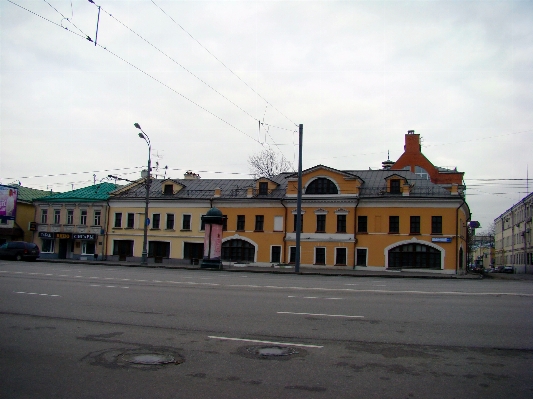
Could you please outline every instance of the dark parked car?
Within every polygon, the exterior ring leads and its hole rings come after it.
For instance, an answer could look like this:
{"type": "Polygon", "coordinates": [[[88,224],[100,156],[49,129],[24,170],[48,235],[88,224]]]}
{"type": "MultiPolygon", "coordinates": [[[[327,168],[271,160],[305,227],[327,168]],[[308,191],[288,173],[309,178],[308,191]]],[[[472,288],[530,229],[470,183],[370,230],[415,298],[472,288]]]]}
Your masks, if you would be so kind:
{"type": "Polygon", "coordinates": [[[0,246],[0,258],[4,259],[25,260],[35,260],[39,257],[40,253],[39,247],[35,244],[21,241],[11,241],[4,244],[0,246]]]}

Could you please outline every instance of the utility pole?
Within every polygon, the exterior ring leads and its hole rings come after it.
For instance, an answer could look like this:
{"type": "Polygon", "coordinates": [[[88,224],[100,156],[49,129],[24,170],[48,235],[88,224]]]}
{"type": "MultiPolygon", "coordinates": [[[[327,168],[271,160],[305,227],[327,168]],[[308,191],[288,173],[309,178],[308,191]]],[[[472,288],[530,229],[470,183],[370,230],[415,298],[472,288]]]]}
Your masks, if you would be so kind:
{"type": "Polygon", "coordinates": [[[298,172],[298,181],[297,204],[297,218],[296,229],[295,268],[295,273],[300,273],[300,246],[301,224],[301,211],[302,189],[302,150],[303,128],[303,124],[299,124],[299,149],[298,172]]]}

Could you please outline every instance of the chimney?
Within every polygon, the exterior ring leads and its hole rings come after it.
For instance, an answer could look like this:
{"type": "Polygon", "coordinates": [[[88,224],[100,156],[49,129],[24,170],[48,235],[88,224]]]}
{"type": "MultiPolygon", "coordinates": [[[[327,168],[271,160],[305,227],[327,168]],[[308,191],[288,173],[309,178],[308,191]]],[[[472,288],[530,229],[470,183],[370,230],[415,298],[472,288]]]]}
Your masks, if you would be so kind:
{"type": "Polygon", "coordinates": [[[405,144],[404,149],[406,153],[421,153],[420,136],[419,134],[415,134],[415,130],[409,130],[407,134],[406,136],[405,134],[405,144]]]}
{"type": "Polygon", "coordinates": [[[184,175],[184,179],[189,179],[187,180],[195,179],[199,179],[201,178],[199,174],[195,173],[190,170],[187,170],[184,175]]]}

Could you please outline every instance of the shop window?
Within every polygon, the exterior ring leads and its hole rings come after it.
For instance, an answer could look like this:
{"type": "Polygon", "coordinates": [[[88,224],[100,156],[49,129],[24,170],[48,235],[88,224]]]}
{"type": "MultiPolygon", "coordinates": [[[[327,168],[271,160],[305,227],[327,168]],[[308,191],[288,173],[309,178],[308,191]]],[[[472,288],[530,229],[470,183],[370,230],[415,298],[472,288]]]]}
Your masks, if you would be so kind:
{"type": "Polygon", "coordinates": [[[54,252],[54,248],[55,240],[49,239],[43,239],[42,241],[41,248],[41,252],[46,253],[52,253],[54,252]]]}
{"type": "Polygon", "coordinates": [[[91,255],[95,253],[95,249],[96,245],[95,246],[95,241],[82,241],[82,246],[81,244],[82,250],[82,255],[91,255]]]}

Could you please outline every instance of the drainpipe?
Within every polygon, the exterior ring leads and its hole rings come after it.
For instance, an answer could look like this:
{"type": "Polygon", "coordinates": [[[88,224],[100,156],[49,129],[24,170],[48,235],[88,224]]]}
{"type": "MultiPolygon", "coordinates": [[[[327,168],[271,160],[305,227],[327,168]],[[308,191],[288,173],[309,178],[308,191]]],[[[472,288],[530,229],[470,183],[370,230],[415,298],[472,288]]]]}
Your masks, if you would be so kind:
{"type": "Polygon", "coordinates": [[[356,265],[356,256],[357,236],[357,210],[359,203],[359,198],[356,199],[356,204],[354,208],[354,252],[353,269],[355,269],[356,265]]]}
{"type": "Polygon", "coordinates": [[[102,260],[107,260],[107,242],[109,237],[108,232],[110,227],[108,222],[109,220],[110,209],[109,198],[106,200],[107,206],[107,210],[106,208],[104,227],[104,232],[103,236],[104,236],[102,251],[102,260]]]}
{"type": "MultiPolygon", "coordinates": [[[[283,253],[286,257],[287,252],[286,251],[286,245],[287,227],[287,214],[288,210],[284,203],[283,199],[280,200],[281,205],[285,208],[284,226],[283,231],[284,231],[283,244],[283,253]]],[[[282,260],[281,258],[280,261],[282,260]]]]}
{"type": "MultiPolygon", "coordinates": [[[[456,210],[456,249],[455,253],[456,263],[456,276],[458,273],[459,261],[458,257],[459,241],[459,210],[466,202],[463,196],[462,201],[462,202],[456,210]]],[[[466,241],[467,245],[464,252],[463,253],[463,258],[466,251],[467,258],[468,256],[469,250],[468,245],[468,228],[467,230],[467,234],[466,241]]],[[[465,227],[466,229],[466,224],[470,219],[470,215],[468,215],[465,221],[465,227]]]]}

